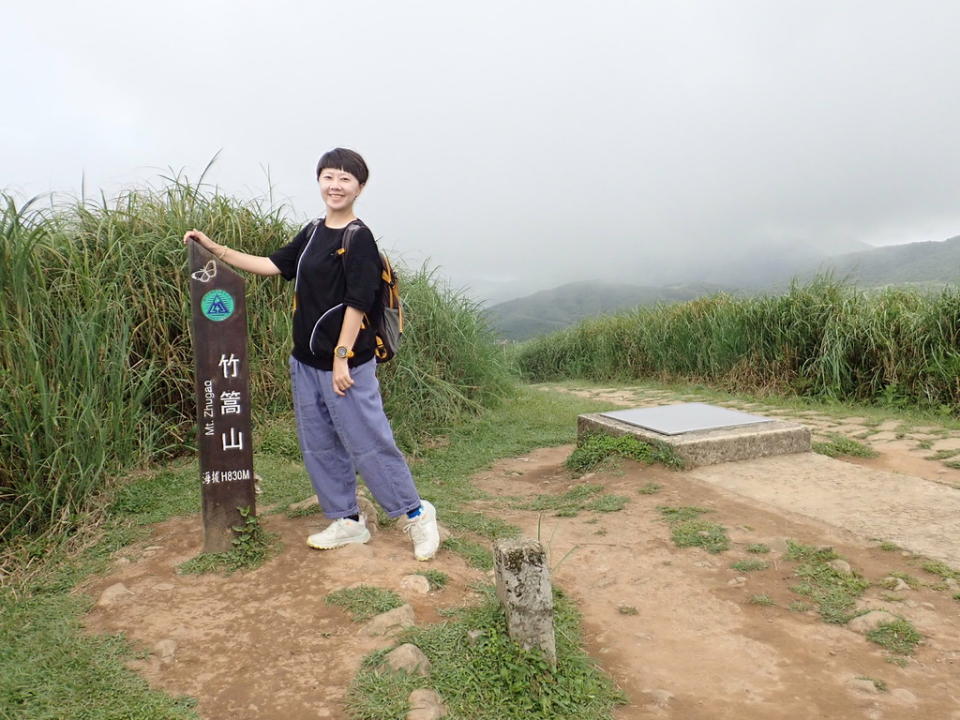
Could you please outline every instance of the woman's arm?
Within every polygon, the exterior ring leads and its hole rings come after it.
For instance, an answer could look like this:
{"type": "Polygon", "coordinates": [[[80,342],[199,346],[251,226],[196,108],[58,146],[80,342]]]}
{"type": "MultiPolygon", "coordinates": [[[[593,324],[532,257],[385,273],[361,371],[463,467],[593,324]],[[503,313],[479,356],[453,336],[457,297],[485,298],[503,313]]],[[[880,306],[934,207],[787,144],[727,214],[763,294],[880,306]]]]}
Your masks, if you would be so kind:
{"type": "Polygon", "coordinates": [[[194,229],[184,234],[183,241],[185,245],[191,240],[195,241],[213,254],[220,260],[226,262],[234,267],[259,275],[266,276],[278,275],[280,271],[270,258],[248,254],[217,244],[199,230],[194,229]]]}
{"type": "MultiPolygon", "coordinates": [[[[344,346],[351,349],[356,341],[361,326],[363,313],[358,309],[348,305],[345,311],[337,346],[344,346]]],[[[350,375],[348,362],[346,358],[333,358],[333,387],[337,395],[344,396],[346,392],[354,383],[350,375]]]]}

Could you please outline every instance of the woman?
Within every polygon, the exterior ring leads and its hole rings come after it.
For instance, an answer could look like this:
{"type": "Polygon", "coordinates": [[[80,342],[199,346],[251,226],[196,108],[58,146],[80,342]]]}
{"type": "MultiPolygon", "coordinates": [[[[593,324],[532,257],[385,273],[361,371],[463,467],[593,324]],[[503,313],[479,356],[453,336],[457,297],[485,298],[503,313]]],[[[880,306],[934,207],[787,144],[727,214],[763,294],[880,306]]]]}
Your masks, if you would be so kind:
{"type": "Polygon", "coordinates": [[[317,178],[326,211],[325,217],[304,227],[291,241],[268,257],[250,255],[218,244],[195,228],[184,235],[184,243],[195,240],[221,260],[239,269],[266,276],[281,274],[287,280],[294,280],[295,307],[292,351],[290,368],[299,439],[304,461],[325,516],[333,521],[324,531],[308,536],[307,545],[320,550],[367,542],[371,537],[356,500],[356,471],[361,474],[368,488],[390,517],[401,517],[402,528],[412,539],[416,560],[430,560],[436,553],[440,542],[434,505],[420,498],[405,460],[397,448],[382,406],[374,359],[376,315],[379,307],[381,261],[372,233],[354,214],[354,205],[368,180],[368,169],[360,154],[338,147],[322,156],[317,166],[317,178]],[[342,241],[346,226],[358,225],[345,251],[342,241]]]}

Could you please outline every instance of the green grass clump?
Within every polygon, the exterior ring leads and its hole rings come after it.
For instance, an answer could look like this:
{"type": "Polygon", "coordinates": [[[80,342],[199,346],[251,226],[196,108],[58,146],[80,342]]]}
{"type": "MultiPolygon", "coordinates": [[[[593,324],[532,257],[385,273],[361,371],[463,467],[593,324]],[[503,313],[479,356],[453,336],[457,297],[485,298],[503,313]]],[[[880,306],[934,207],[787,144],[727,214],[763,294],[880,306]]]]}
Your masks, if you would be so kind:
{"type": "Polygon", "coordinates": [[[888,541],[881,542],[879,548],[887,552],[892,552],[901,550],[899,546],[895,543],[888,541]]]}
{"type": "Polygon", "coordinates": [[[788,609],[793,612],[805,612],[813,608],[811,605],[802,601],[794,601],[789,604],[788,609]]]}
{"type": "Polygon", "coordinates": [[[590,434],[578,439],[577,447],[567,459],[566,466],[576,473],[582,474],[593,470],[610,457],[623,457],[648,464],[658,463],[674,468],[681,468],[683,463],[668,446],[658,446],[643,442],[630,434],[617,437],[604,434],[590,434]]]}
{"type": "Polygon", "coordinates": [[[415,574],[425,577],[428,581],[431,590],[438,590],[444,588],[450,578],[447,574],[441,571],[433,569],[429,569],[427,570],[419,571],[415,574]]]}
{"type": "Polygon", "coordinates": [[[662,488],[663,486],[659,484],[650,482],[646,484],[638,489],[638,493],[646,495],[650,495],[658,493],[662,488]]]}
{"type": "Polygon", "coordinates": [[[832,548],[818,548],[787,541],[788,550],[786,558],[799,563],[794,572],[802,581],[793,587],[793,591],[808,598],[817,604],[821,618],[827,623],[844,624],[857,614],[855,608],[856,600],[870,584],[855,574],[842,573],[830,567],[828,563],[838,557],[832,548]]]}
{"type": "Polygon", "coordinates": [[[327,604],[342,608],[351,614],[354,622],[363,622],[377,615],[402,606],[404,602],[397,594],[389,590],[367,585],[361,585],[353,588],[345,588],[328,594],[325,600],[327,604]]]}
{"type": "Polygon", "coordinates": [[[907,619],[899,618],[897,620],[881,624],[867,633],[867,638],[890,652],[900,655],[910,655],[923,638],[907,619]]]}
{"type": "Polygon", "coordinates": [[[623,615],[634,616],[640,614],[636,607],[632,606],[618,606],[618,612],[623,615]]]}
{"type": "Polygon", "coordinates": [[[480,720],[605,720],[611,718],[613,706],[626,702],[624,696],[580,648],[579,617],[572,603],[561,596],[555,602],[557,665],[554,670],[539,652],[523,650],[507,636],[505,618],[496,601],[491,598],[478,607],[468,609],[453,620],[421,628],[412,628],[401,635],[398,641],[413,643],[427,655],[432,665],[430,675],[426,678],[391,672],[382,664],[384,650],[368,657],[348,695],[348,710],[353,720],[373,720],[404,717],[408,710],[407,699],[412,690],[424,687],[434,689],[444,700],[450,716],[480,720]],[[475,641],[467,635],[472,630],[482,631],[475,641]]]}
{"type": "Polygon", "coordinates": [[[558,517],[572,517],[577,515],[579,511],[584,510],[600,512],[612,512],[622,510],[628,501],[626,497],[614,495],[599,494],[603,488],[602,485],[585,483],[576,486],[561,495],[539,495],[530,501],[518,504],[516,508],[541,512],[552,511],[558,517]]]}
{"type": "Polygon", "coordinates": [[[710,511],[703,508],[692,506],[670,507],[661,505],[658,509],[665,521],[671,525],[671,538],[678,547],[700,547],[714,554],[727,550],[729,546],[729,539],[723,526],[700,518],[701,515],[710,511]]]}
{"type": "Polygon", "coordinates": [[[769,567],[767,562],[753,559],[748,560],[742,560],[732,564],[730,568],[743,572],[753,572],[767,569],[769,567]]]}
{"type": "Polygon", "coordinates": [[[774,600],[765,594],[760,594],[751,596],[748,602],[751,604],[762,606],[773,606],[776,604],[774,600]]]}
{"type": "Polygon", "coordinates": [[[212,572],[223,572],[230,574],[239,570],[251,570],[260,566],[271,556],[279,552],[278,535],[264,531],[258,516],[251,514],[250,508],[239,508],[241,519],[241,525],[233,527],[235,537],[231,540],[233,547],[230,551],[219,553],[203,553],[190,560],[183,563],[177,568],[181,574],[200,574],[212,572]]]}
{"type": "Polygon", "coordinates": [[[841,457],[845,456],[862,457],[875,457],[878,453],[867,445],[844,435],[837,433],[829,434],[830,440],[825,442],[816,442],[812,444],[813,451],[831,457],[841,457]]]}
{"type": "Polygon", "coordinates": [[[449,550],[459,555],[465,559],[470,566],[483,570],[490,570],[493,566],[493,558],[491,550],[487,547],[465,538],[457,537],[449,537],[441,543],[441,548],[449,550]]]}
{"type": "Polygon", "coordinates": [[[922,563],[921,567],[924,571],[941,577],[944,579],[954,578],[955,579],[960,579],[960,572],[959,572],[941,561],[936,561],[933,560],[922,563]]]}
{"type": "Polygon", "coordinates": [[[751,544],[747,546],[746,551],[750,553],[759,554],[765,554],[770,552],[770,548],[766,545],[761,543],[751,544]]]}

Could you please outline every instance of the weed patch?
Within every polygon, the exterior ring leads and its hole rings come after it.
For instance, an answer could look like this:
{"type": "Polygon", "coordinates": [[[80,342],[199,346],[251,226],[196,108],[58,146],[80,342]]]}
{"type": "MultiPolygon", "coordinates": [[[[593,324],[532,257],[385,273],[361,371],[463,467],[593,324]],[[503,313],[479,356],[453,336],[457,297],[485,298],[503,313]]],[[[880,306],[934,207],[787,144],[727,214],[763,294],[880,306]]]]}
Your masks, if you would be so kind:
{"type": "Polygon", "coordinates": [[[404,632],[398,641],[414,643],[431,660],[432,670],[427,679],[387,671],[381,662],[385,651],[372,654],[366,659],[348,696],[350,715],[356,720],[405,717],[409,692],[420,687],[431,687],[443,697],[451,717],[470,718],[474,720],[517,720],[540,719],[601,720],[610,717],[613,706],[625,703],[625,698],[580,648],[579,617],[571,603],[560,595],[555,598],[557,654],[557,668],[553,670],[540,653],[523,650],[508,638],[502,611],[488,590],[488,600],[478,607],[466,609],[451,621],[404,632]],[[474,640],[468,636],[469,631],[481,631],[474,640]]]}
{"type": "Polygon", "coordinates": [[[599,494],[603,487],[598,484],[581,484],[560,495],[538,495],[531,501],[517,505],[517,509],[531,510],[540,512],[551,511],[558,517],[572,517],[577,515],[579,511],[612,512],[622,510],[629,499],[623,496],[599,494]]]}
{"type": "Polygon", "coordinates": [[[960,579],[960,572],[959,572],[941,561],[935,561],[931,560],[923,563],[920,567],[926,572],[937,575],[946,580],[951,578],[956,579],[960,579]]]}
{"type": "Polygon", "coordinates": [[[700,518],[701,515],[710,511],[703,508],[691,506],[674,507],[660,506],[658,510],[666,521],[671,525],[671,538],[678,547],[700,547],[713,554],[721,553],[729,548],[729,539],[723,526],[700,518]]]}
{"type": "Polygon", "coordinates": [[[791,588],[793,591],[808,598],[816,604],[821,617],[826,623],[844,624],[856,615],[855,606],[856,600],[870,584],[855,574],[842,573],[830,567],[828,563],[838,557],[832,548],[817,548],[787,541],[788,550],[787,559],[800,563],[794,572],[802,581],[791,588]]]}
{"type": "Polygon", "coordinates": [[[645,495],[650,495],[658,493],[662,489],[662,485],[655,483],[650,482],[638,489],[638,493],[645,495]]]}
{"type": "Polygon", "coordinates": [[[750,604],[762,606],[773,606],[776,604],[774,600],[765,594],[752,595],[749,601],[750,604]]]}
{"type": "Polygon", "coordinates": [[[444,572],[430,568],[429,570],[419,571],[415,574],[425,577],[428,581],[431,590],[438,590],[444,588],[450,578],[444,572]]]}
{"type": "Polygon", "coordinates": [[[567,459],[566,466],[576,473],[583,474],[594,469],[611,456],[623,457],[649,464],[658,463],[674,468],[682,468],[683,462],[668,446],[657,446],[643,442],[631,435],[627,435],[616,437],[604,434],[591,434],[578,439],[578,446],[567,459]]]}
{"type": "Polygon", "coordinates": [[[353,588],[346,588],[330,593],[324,601],[328,604],[342,608],[351,614],[354,622],[363,622],[377,615],[402,606],[404,602],[397,594],[392,591],[372,586],[361,585],[353,588]]]}
{"type": "Polygon", "coordinates": [[[464,538],[454,537],[450,537],[442,542],[441,547],[451,551],[459,555],[465,559],[470,566],[483,570],[490,570],[493,566],[493,557],[490,549],[475,542],[464,538]]]}
{"type": "Polygon", "coordinates": [[[896,620],[882,624],[867,633],[867,638],[892,653],[900,655],[910,655],[922,639],[922,637],[908,620],[900,618],[896,620]]]}
{"type": "Polygon", "coordinates": [[[243,524],[232,528],[236,536],[232,540],[233,547],[230,551],[219,553],[202,553],[178,566],[178,571],[182,574],[201,574],[213,572],[223,572],[230,574],[239,570],[250,570],[260,566],[270,557],[276,554],[280,549],[278,538],[275,534],[265,532],[258,516],[251,514],[250,508],[239,508],[243,524]]]}
{"type": "Polygon", "coordinates": [[[759,554],[765,554],[770,552],[770,549],[767,545],[760,543],[756,544],[752,544],[747,546],[746,551],[750,553],[759,554]]]}
{"type": "Polygon", "coordinates": [[[836,433],[829,433],[830,441],[813,443],[812,446],[813,451],[831,457],[841,457],[845,456],[862,457],[875,457],[878,453],[867,445],[842,434],[836,433]]]}
{"type": "Polygon", "coordinates": [[[768,563],[760,560],[750,559],[736,562],[731,565],[731,568],[743,572],[753,572],[768,569],[768,563]]]}

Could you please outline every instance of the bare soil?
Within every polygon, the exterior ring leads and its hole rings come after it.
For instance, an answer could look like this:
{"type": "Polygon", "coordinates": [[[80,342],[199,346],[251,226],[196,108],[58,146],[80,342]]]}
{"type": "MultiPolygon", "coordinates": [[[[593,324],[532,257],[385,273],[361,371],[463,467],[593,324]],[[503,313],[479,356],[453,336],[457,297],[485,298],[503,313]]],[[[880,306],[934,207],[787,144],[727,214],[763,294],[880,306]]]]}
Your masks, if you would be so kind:
{"type": "MultiPolygon", "coordinates": [[[[922,570],[914,551],[955,564],[960,556],[960,508],[951,470],[896,445],[863,466],[808,454],[677,472],[628,462],[577,480],[562,465],[571,447],[538,450],[528,456],[500,461],[474,479],[494,499],[478,502],[475,508],[497,514],[548,544],[556,582],[575,599],[583,615],[588,650],[627,693],[629,704],[617,710],[617,718],[674,718],[678,720],[857,718],[880,720],[921,717],[960,720],[960,608],[955,589],[934,589],[940,579],[922,570]],[[787,539],[834,549],[867,579],[878,583],[895,571],[919,578],[918,588],[893,593],[875,584],[866,591],[861,606],[886,609],[909,619],[925,637],[904,668],[887,661],[888,652],[845,627],[824,623],[814,611],[792,612],[795,564],[784,559],[787,539]],[[539,494],[559,494],[584,481],[603,484],[604,491],[630,498],[623,511],[562,518],[516,509],[522,499],[539,494]],[[694,505],[710,509],[709,518],[729,529],[732,549],[720,554],[675,547],[656,507],[694,505]],[[769,569],[744,574],[729,567],[738,560],[758,557],[769,562],[769,569]],[[773,552],[758,556],[745,551],[748,544],[765,543],[773,552]],[[897,542],[904,551],[882,551],[877,539],[897,542]],[[636,492],[648,482],[664,486],[656,495],[636,492]],[[924,473],[901,474],[918,458],[924,473]],[[761,607],[750,600],[764,594],[776,604],[761,607]]],[[[428,565],[414,561],[406,537],[393,527],[380,530],[369,544],[320,553],[304,545],[305,536],[325,524],[320,515],[294,519],[266,513],[265,528],[282,536],[283,550],[259,570],[227,576],[180,575],[175,568],[200,550],[199,518],[177,518],[156,526],[150,541],[121,551],[110,574],[91,579],[81,590],[98,599],[106,588],[121,582],[130,592],[88,613],[87,626],[91,632],[123,633],[145,652],[133,665],[157,689],[197,697],[199,715],[210,720],[344,718],[345,692],[366,653],[393,644],[389,638],[368,636],[341,610],[323,603],[330,591],[362,583],[395,590],[414,607],[418,625],[442,620],[438,610],[475,601],[469,584],[489,578],[446,550],[428,565]],[[402,586],[403,577],[429,566],[450,575],[448,587],[423,595],[402,586]]],[[[640,405],[638,394],[610,389],[606,399],[640,405]]],[[[863,423],[847,422],[849,432],[862,433],[863,423]]],[[[845,423],[812,417],[827,428],[845,423]]],[[[667,394],[645,398],[649,403],[670,400],[667,394]]]]}

